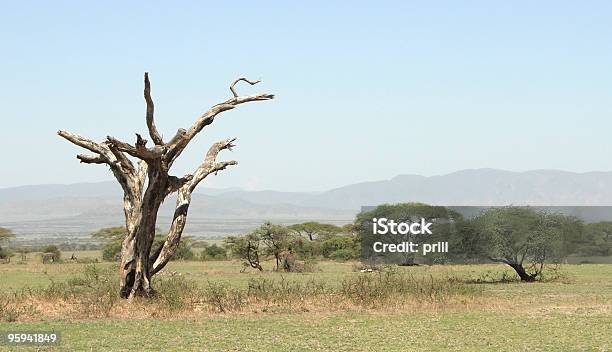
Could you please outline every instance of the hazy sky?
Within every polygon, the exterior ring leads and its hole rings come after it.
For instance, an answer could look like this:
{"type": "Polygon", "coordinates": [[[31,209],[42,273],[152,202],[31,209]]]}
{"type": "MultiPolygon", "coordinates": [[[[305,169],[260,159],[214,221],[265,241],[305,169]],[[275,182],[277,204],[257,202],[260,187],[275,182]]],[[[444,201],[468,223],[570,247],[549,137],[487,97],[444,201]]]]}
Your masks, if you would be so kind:
{"type": "Polygon", "coordinates": [[[199,164],[210,143],[228,137],[238,137],[238,148],[222,157],[239,160],[239,165],[205,181],[206,186],[288,190],[319,190],[367,180],[386,179],[405,173],[433,175],[469,168],[493,167],[518,171],[549,168],[577,171],[612,170],[612,5],[606,1],[552,1],[344,2],[236,2],[218,1],[209,3],[169,2],[4,2],[0,6],[0,140],[2,151],[0,187],[47,183],[72,183],[113,179],[105,166],[79,164],[74,155],[83,151],[54,134],[60,127],[101,141],[108,134],[133,142],[135,132],[146,134],[141,74],[150,71],[158,125],[165,137],[172,136],[178,127],[188,127],[204,109],[231,96],[228,87],[233,79],[243,75],[264,81],[257,87],[239,86],[241,94],[263,91],[278,94],[273,102],[253,103],[225,113],[202,133],[174,167],[177,176],[191,171],[199,164]]]}

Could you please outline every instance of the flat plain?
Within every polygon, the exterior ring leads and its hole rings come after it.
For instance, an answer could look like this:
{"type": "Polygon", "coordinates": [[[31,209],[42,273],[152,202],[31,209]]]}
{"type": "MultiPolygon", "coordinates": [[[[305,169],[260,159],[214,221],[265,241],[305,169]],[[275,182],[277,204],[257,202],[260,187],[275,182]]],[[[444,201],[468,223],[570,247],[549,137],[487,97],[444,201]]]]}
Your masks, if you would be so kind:
{"type": "MultiPolygon", "coordinates": [[[[48,350],[124,351],[130,350],[257,351],[330,351],[406,351],[417,350],[440,351],[612,351],[612,264],[564,264],[555,278],[544,282],[522,283],[512,279],[513,273],[502,265],[486,265],[447,265],[400,267],[393,268],[425,281],[451,277],[469,286],[469,293],[450,299],[430,301],[405,298],[405,304],[353,305],[328,303],[319,305],[305,303],[292,306],[247,306],[237,310],[218,311],[208,310],[197,311],[188,306],[167,314],[156,315],[153,308],[130,319],[120,313],[130,310],[130,303],[119,300],[105,317],[77,317],[52,313],[54,305],[43,302],[31,313],[0,322],[0,332],[17,331],[60,331],[62,340],[61,345],[42,348],[48,350]]],[[[240,261],[173,261],[166,270],[166,277],[180,277],[203,288],[218,284],[229,290],[247,290],[254,280],[279,282],[306,283],[316,280],[330,288],[341,285],[347,279],[384,274],[360,272],[352,262],[319,262],[316,271],[307,273],[279,273],[272,271],[272,263],[266,263],[264,272],[244,270],[240,261]]],[[[103,262],[92,264],[74,263],[42,264],[34,253],[25,264],[12,263],[0,265],[0,294],[7,299],[29,290],[48,290],[53,285],[73,281],[93,266],[102,271],[113,272],[116,264],[103,262]]],[[[96,259],[99,252],[78,252],[76,257],[96,259]]],[[[0,346],[0,350],[36,350],[36,347],[16,347],[0,346]]]]}

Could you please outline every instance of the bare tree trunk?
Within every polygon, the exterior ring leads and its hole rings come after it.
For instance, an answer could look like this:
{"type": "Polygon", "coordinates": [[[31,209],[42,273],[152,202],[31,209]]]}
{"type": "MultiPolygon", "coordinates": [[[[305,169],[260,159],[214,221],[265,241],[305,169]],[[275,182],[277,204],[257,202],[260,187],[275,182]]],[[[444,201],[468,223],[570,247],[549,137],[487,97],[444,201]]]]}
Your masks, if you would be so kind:
{"type": "Polygon", "coordinates": [[[236,161],[216,161],[217,156],[223,149],[231,150],[235,138],[224,140],[213,144],[208,151],[202,164],[192,173],[182,177],[170,176],[168,172],[174,162],[193,138],[205,127],[211,124],[216,116],[243,103],[274,99],[272,94],[259,94],[244,96],[239,96],[235,89],[236,83],[243,81],[253,85],[260,82],[239,78],[229,87],[234,97],[212,107],[198,118],[189,129],[179,129],[170,141],[164,142],[154,123],[154,106],[152,98],[148,73],[144,75],[144,95],[147,106],[146,113],[146,121],[149,134],[155,145],[150,148],[146,147],[147,141],[138,134],[134,145],[121,141],[109,136],[104,142],[98,143],[79,135],[62,130],[58,131],[59,135],[76,145],[89,150],[93,155],[76,155],[82,163],[108,165],[124,191],[123,203],[126,228],[126,234],[122,246],[120,269],[120,295],[125,298],[130,298],[138,295],[147,297],[153,295],[152,277],[164,267],[172,257],[178,247],[185,224],[192,193],[198,184],[209,175],[225,169],[227,166],[236,165],[236,161]],[[177,199],[173,219],[164,243],[158,251],[150,253],[155,237],[156,223],[159,207],[168,196],[177,191],[177,199]],[[131,158],[138,160],[137,166],[133,163],[131,158]]]}

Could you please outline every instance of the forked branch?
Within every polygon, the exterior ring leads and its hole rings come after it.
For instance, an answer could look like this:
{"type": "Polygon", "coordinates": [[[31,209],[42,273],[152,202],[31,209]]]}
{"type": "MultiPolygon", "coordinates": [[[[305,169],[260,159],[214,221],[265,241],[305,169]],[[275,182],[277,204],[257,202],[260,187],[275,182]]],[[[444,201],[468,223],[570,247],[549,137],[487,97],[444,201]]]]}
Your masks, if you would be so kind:
{"type": "Polygon", "coordinates": [[[107,136],[107,141],[114,147],[120,151],[142,160],[152,160],[161,157],[165,148],[164,146],[156,146],[153,148],[145,148],[146,141],[140,135],[136,134],[137,136],[137,140],[134,146],[125,142],[119,140],[111,136],[107,136]]]}
{"type": "Polygon", "coordinates": [[[203,163],[193,172],[193,177],[188,186],[191,193],[200,182],[210,174],[215,173],[226,168],[228,166],[237,164],[235,160],[218,162],[216,160],[218,153],[226,149],[231,151],[235,145],[234,143],[237,138],[231,138],[214,143],[209,149],[203,163]]]}
{"type": "Polygon", "coordinates": [[[79,135],[62,130],[58,130],[57,134],[74,144],[95,153],[95,155],[90,155],[80,154],[76,157],[83,163],[92,164],[107,164],[122,187],[127,198],[132,206],[140,196],[136,191],[134,187],[135,181],[135,170],[130,160],[120,151],[115,148],[107,142],[103,143],[97,143],[79,135]]]}
{"type": "Polygon", "coordinates": [[[237,138],[231,138],[213,144],[207,153],[204,162],[197,168],[193,174],[187,175],[181,178],[170,176],[168,189],[165,191],[169,194],[176,191],[177,195],[175,210],[170,228],[167,235],[164,243],[158,252],[153,254],[149,260],[152,274],[159,272],[168,262],[178,247],[186,221],[187,214],[191,199],[191,195],[197,184],[210,174],[223,170],[228,166],[237,164],[236,160],[216,162],[216,158],[220,151],[225,150],[230,150],[235,146],[234,142],[237,138]]]}

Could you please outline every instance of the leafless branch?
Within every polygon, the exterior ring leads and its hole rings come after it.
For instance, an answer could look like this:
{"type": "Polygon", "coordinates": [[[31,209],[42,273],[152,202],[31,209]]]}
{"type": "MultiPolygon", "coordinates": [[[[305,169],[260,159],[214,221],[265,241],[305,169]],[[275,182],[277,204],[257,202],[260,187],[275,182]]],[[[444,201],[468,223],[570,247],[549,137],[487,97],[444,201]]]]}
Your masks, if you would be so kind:
{"type": "Polygon", "coordinates": [[[169,175],[168,182],[168,186],[166,192],[166,196],[175,192],[187,183],[193,179],[193,175],[189,174],[186,175],[182,177],[170,176],[169,175]]]}
{"type": "Polygon", "coordinates": [[[258,94],[243,96],[238,96],[234,85],[240,81],[244,81],[253,85],[261,81],[251,81],[244,78],[239,78],[229,87],[234,97],[212,107],[201,115],[188,130],[179,129],[171,141],[167,144],[168,150],[166,156],[166,160],[169,165],[177,158],[192,139],[205,127],[213,123],[216,116],[222,112],[232,109],[241,104],[250,102],[270,100],[274,98],[273,94],[262,93],[258,94]]]}
{"type": "Polygon", "coordinates": [[[220,151],[227,149],[230,150],[236,145],[234,143],[237,138],[231,138],[214,143],[209,149],[203,163],[197,168],[193,174],[193,178],[188,185],[190,191],[193,191],[199,182],[200,182],[210,174],[215,173],[226,168],[228,166],[237,164],[237,162],[232,160],[233,161],[216,162],[216,158],[220,151]]]}
{"type": "Polygon", "coordinates": [[[125,171],[131,173],[129,174],[134,174],[135,170],[133,165],[129,158],[122,152],[111,143],[109,141],[105,141],[104,144],[110,151],[113,154],[117,161],[125,171]]]}
{"type": "Polygon", "coordinates": [[[81,136],[77,134],[62,130],[58,130],[57,134],[62,137],[74,144],[98,154],[104,154],[104,148],[102,145],[95,142],[91,140],[81,136]]]}
{"type": "Polygon", "coordinates": [[[243,81],[249,83],[250,85],[254,85],[257,84],[261,82],[261,80],[252,81],[246,78],[242,77],[235,80],[230,87],[230,89],[234,97],[236,98],[239,96],[235,89],[235,86],[238,82],[243,81]]]}
{"type": "Polygon", "coordinates": [[[157,129],[155,125],[154,118],[154,105],[153,100],[151,96],[151,90],[148,72],[145,72],[144,77],[144,97],[147,105],[146,112],[146,121],[150,136],[156,145],[164,145],[162,138],[157,129]]]}
{"type": "Polygon", "coordinates": [[[119,140],[111,136],[107,136],[107,141],[113,146],[120,151],[127,153],[132,156],[138,158],[142,160],[150,160],[158,158],[162,155],[165,147],[160,146],[156,146],[150,149],[145,147],[146,141],[136,133],[137,137],[136,147],[124,142],[119,140]]]}
{"type": "Polygon", "coordinates": [[[81,163],[98,164],[102,164],[107,163],[107,160],[101,156],[100,155],[96,156],[87,155],[83,154],[79,154],[78,156],[77,154],[77,159],[79,159],[81,163]]]}

